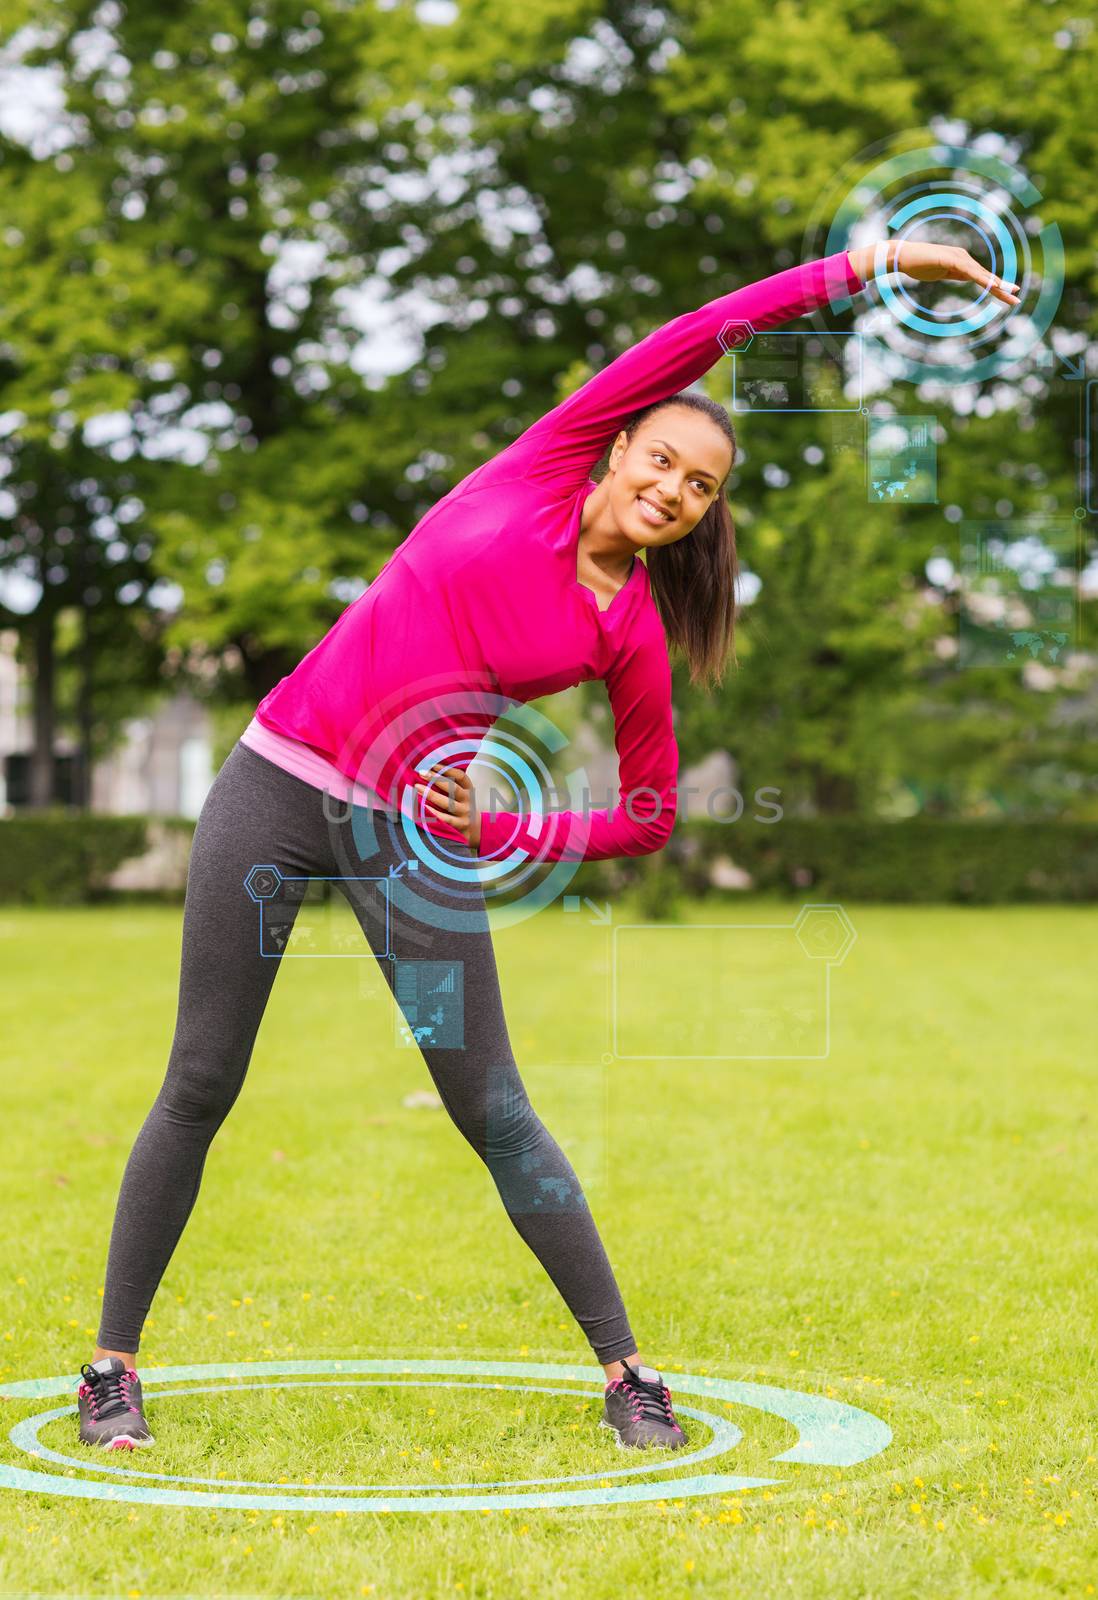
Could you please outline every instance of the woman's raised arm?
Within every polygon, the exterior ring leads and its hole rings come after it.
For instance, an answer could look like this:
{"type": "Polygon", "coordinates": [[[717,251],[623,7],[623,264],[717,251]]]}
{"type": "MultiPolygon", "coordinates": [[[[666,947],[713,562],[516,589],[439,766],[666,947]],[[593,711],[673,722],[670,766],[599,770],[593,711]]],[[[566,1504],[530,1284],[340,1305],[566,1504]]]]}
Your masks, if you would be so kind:
{"type": "Polygon", "coordinates": [[[830,303],[848,304],[873,275],[899,270],[920,281],[968,281],[986,289],[1005,304],[1018,305],[1017,284],[1006,284],[982,266],[963,248],[892,240],[880,242],[804,263],[718,297],[661,325],[616,358],[463,482],[462,489],[487,487],[510,479],[527,478],[558,483],[562,494],[579,488],[628,417],[641,407],[670,397],[700,379],[728,348],[720,339],[727,323],[743,323],[760,332],[786,323],[830,303]]]}
{"type": "Polygon", "coordinates": [[[757,332],[780,325],[834,301],[847,302],[865,286],[845,251],[789,269],[716,298],[661,325],[616,358],[528,428],[519,438],[466,479],[463,488],[478,489],[519,477],[555,481],[563,494],[580,487],[627,418],[640,407],[669,397],[700,379],[724,352],[719,338],[727,322],[749,323],[757,332]]]}

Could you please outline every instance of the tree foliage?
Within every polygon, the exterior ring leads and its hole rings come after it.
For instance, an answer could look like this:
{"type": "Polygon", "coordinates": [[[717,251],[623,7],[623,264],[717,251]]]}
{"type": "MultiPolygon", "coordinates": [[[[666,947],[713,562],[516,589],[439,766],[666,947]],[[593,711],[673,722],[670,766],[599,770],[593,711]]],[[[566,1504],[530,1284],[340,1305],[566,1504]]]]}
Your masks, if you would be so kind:
{"type": "MultiPolygon", "coordinates": [[[[676,0],[671,6],[543,0],[434,6],[203,0],[179,13],[67,0],[13,10],[11,47],[27,66],[53,69],[65,99],[51,142],[0,138],[0,412],[6,420],[0,562],[41,589],[33,610],[2,610],[36,676],[39,743],[49,738],[58,682],[85,673],[58,702],[103,749],[136,690],[184,679],[216,703],[252,704],[314,644],[436,498],[555,402],[564,388],[669,317],[804,257],[807,221],[843,164],[883,138],[949,124],[968,136],[996,132],[1016,150],[1064,235],[1068,281],[1051,343],[1068,354],[1093,337],[1096,312],[1095,122],[1079,113],[1095,71],[1095,31],[1067,0],[975,12],[942,0],[676,0]],[[367,285],[384,295],[383,316],[420,346],[407,371],[364,377],[353,291],[367,285]]],[[[1017,666],[960,671],[948,651],[957,629],[955,592],[928,577],[927,560],[956,552],[957,517],[1071,514],[1077,502],[1080,382],[1057,353],[971,395],[933,401],[944,431],[937,506],[870,505],[857,461],[821,417],[737,417],[743,453],[730,487],[744,562],[762,586],[740,615],[740,665],[712,698],[695,693],[676,670],[676,727],[685,762],[727,747],[752,784],[776,783],[793,810],[1013,809],[1094,814],[1097,738],[1092,655],[1046,677],[1017,666]]],[[[878,400],[899,410],[931,407],[901,385],[878,400]]],[[[728,404],[728,361],[719,361],[708,387],[728,404]]]]}

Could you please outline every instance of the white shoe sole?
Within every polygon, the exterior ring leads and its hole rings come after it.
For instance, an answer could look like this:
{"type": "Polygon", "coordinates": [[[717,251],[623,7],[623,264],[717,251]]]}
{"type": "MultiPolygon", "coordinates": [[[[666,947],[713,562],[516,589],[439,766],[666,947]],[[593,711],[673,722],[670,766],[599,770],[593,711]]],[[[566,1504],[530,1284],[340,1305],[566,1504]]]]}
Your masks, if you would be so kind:
{"type": "Polygon", "coordinates": [[[154,1436],[135,1438],[129,1435],[122,1434],[106,1440],[98,1441],[81,1440],[80,1442],[89,1447],[106,1449],[133,1448],[145,1446],[155,1443],[154,1436]]]}

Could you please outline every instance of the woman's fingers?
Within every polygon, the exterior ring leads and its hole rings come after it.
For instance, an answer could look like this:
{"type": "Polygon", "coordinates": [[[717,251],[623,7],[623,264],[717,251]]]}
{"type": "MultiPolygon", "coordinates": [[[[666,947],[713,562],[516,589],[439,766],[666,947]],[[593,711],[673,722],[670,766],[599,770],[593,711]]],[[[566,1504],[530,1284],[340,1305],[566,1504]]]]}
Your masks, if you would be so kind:
{"type": "Polygon", "coordinates": [[[972,281],[989,290],[993,296],[1008,305],[1020,305],[1020,297],[1016,291],[1020,288],[1018,283],[1006,281],[982,266],[966,251],[960,249],[957,253],[958,258],[953,270],[949,275],[951,281],[972,281]]]}
{"type": "Polygon", "coordinates": [[[470,783],[467,773],[461,768],[454,766],[446,766],[440,763],[433,763],[420,770],[422,774],[434,773],[438,775],[451,775],[464,786],[470,783]]]}
{"type": "Polygon", "coordinates": [[[462,769],[435,763],[422,769],[425,774],[436,774],[429,782],[420,782],[413,784],[414,790],[421,793],[424,804],[429,809],[452,820],[456,817],[465,820],[469,809],[469,797],[472,791],[472,782],[462,769]]]}
{"type": "Polygon", "coordinates": [[[430,788],[431,792],[452,795],[455,789],[467,791],[473,788],[467,774],[460,768],[443,766],[439,764],[434,764],[422,769],[422,776],[433,774],[429,784],[414,786],[430,788]]]}
{"type": "Polygon", "coordinates": [[[963,247],[930,245],[905,240],[895,249],[893,267],[921,281],[975,282],[1005,305],[1020,305],[1019,284],[1002,278],[983,266],[963,247]]]}
{"type": "Polygon", "coordinates": [[[421,782],[413,784],[413,789],[420,793],[424,809],[458,829],[473,848],[480,847],[480,826],[473,807],[474,786],[466,771],[460,768],[433,763],[420,770],[425,774],[436,774],[431,783],[421,782]],[[434,784],[445,781],[447,792],[443,793],[434,784]],[[443,805],[434,804],[431,797],[443,800],[443,805]]]}

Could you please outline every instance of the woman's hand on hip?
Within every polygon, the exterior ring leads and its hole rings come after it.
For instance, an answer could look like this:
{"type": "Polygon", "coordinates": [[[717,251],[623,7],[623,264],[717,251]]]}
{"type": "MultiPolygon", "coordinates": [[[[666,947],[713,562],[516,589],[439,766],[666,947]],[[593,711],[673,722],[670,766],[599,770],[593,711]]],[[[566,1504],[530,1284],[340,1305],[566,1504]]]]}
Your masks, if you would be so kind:
{"type": "Polygon", "coordinates": [[[459,768],[435,763],[421,770],[432,781],[415,783],[412,787],[421,794],[425,810],[446,821],[463,834],[469,844],[475,849],[480,846],[480,818],[476,809],[474,787],[466,772],[459,768]]]}
{"type": "Polygon", "coordinates": [[[880,266],[886,271],[900,271],[919,281],[973,282],[989,290],[995,298],[1008,305],[1020,305],[1019,284],[1004,281],[984,267],[962,247],[890,240],[877,245],[868,245],[848,252],[855,273],[865,284],[880,266]]]}

